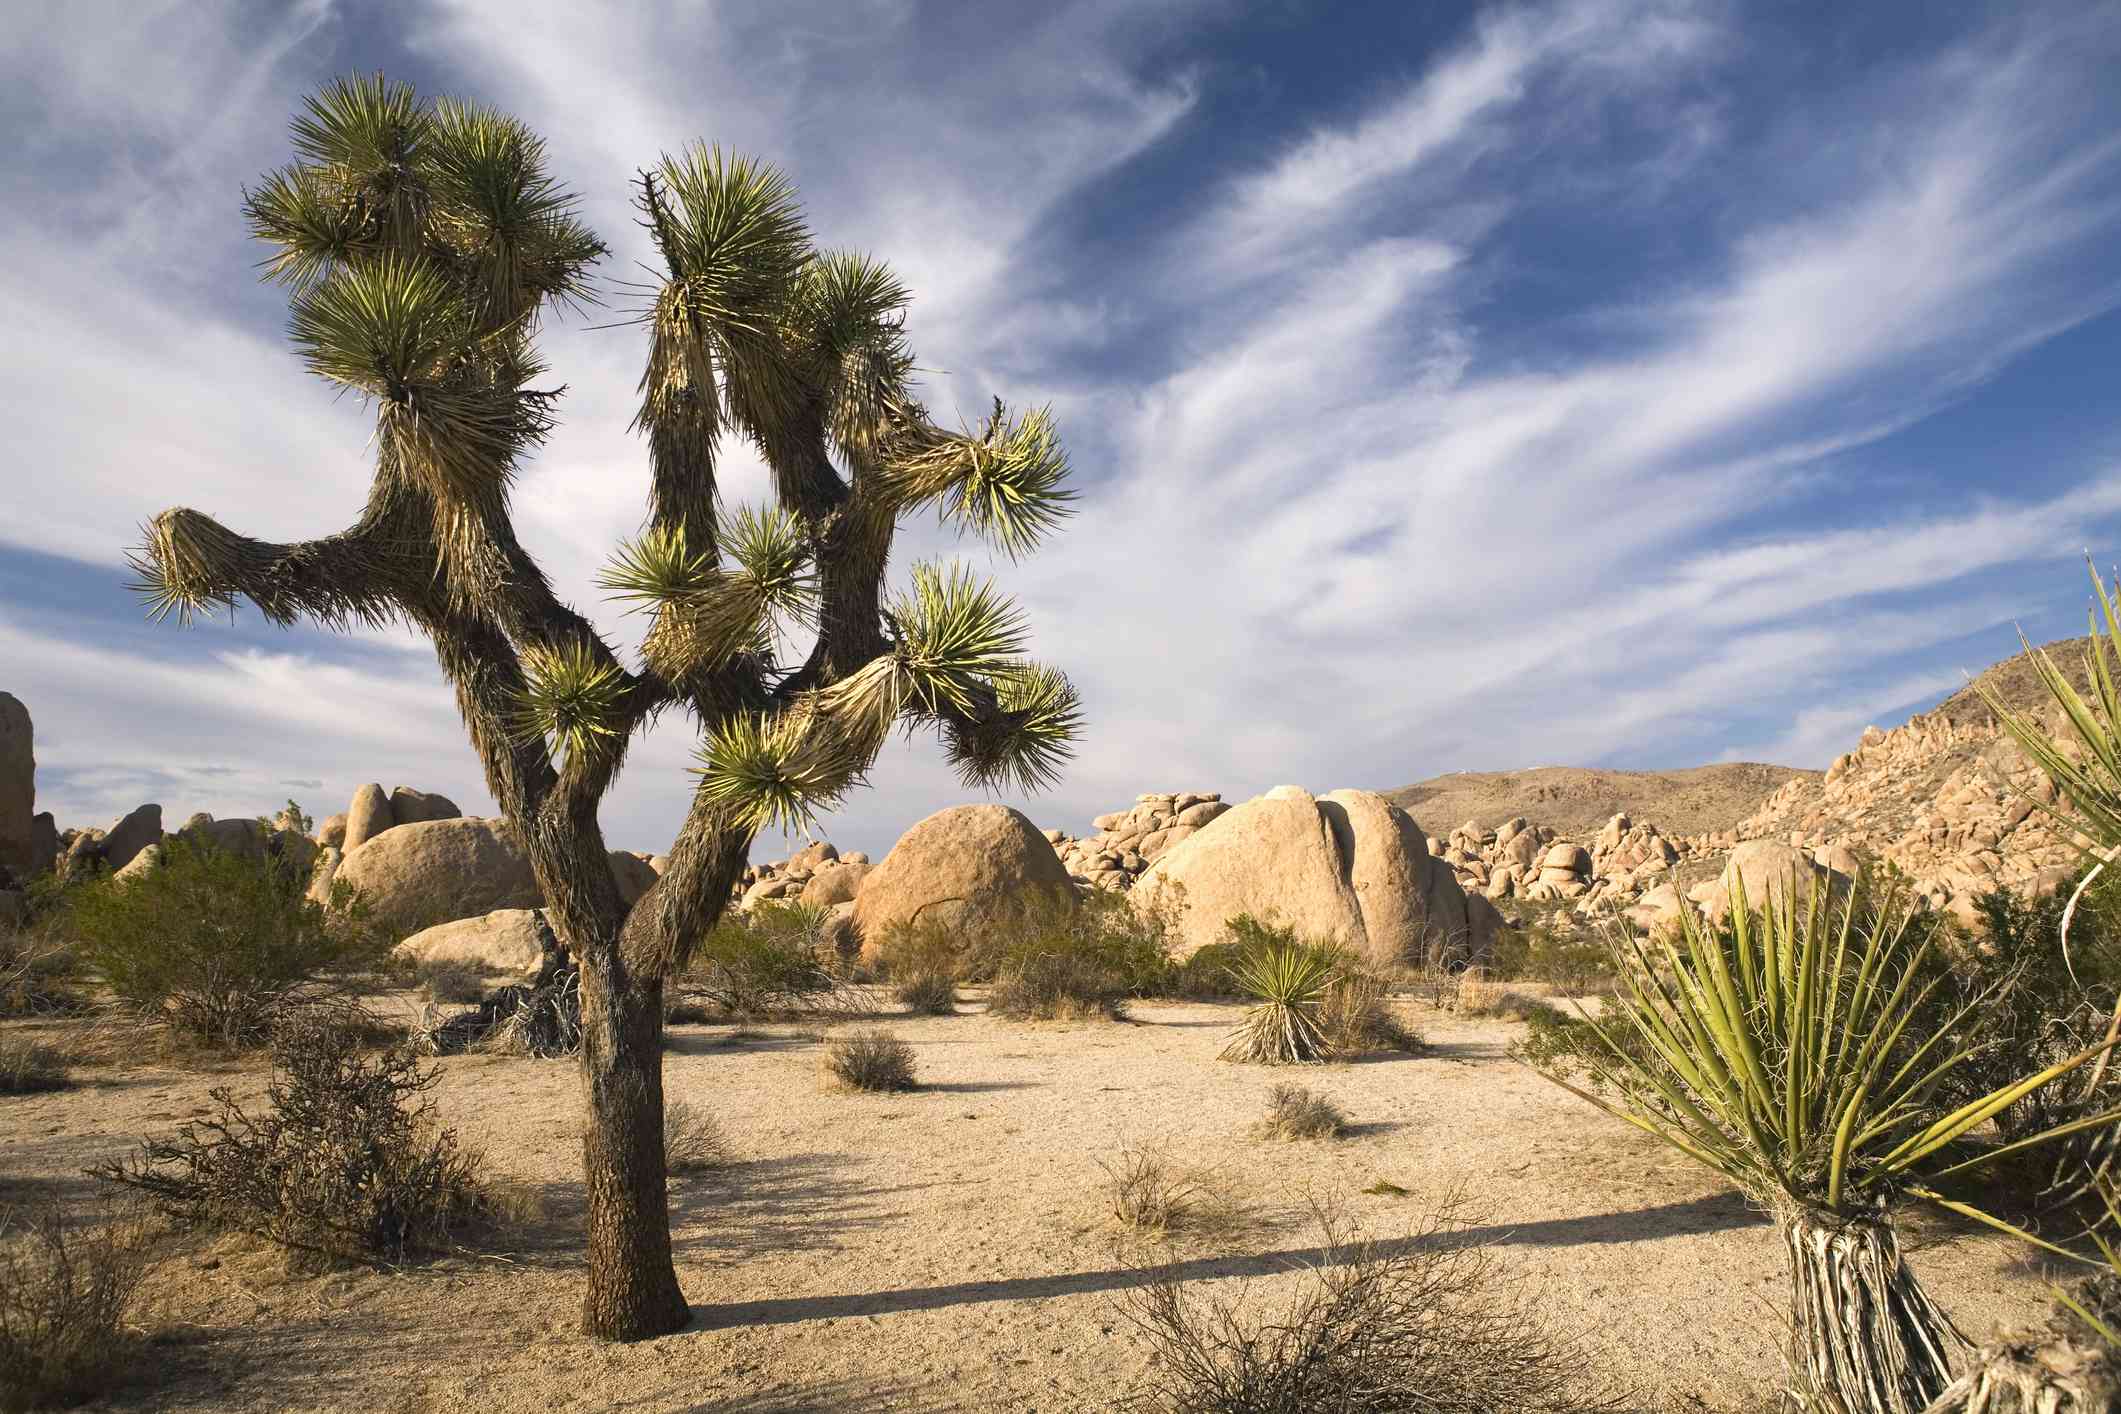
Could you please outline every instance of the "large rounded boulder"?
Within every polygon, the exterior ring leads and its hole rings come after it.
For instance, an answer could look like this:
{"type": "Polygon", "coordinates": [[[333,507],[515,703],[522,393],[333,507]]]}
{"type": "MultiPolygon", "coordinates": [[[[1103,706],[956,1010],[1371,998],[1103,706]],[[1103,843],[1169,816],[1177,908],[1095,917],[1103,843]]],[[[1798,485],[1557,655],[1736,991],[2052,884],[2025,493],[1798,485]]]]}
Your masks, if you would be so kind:
{"type": "Polygon", "coordinates": [[[1476,921],[1450,867],[1429,852],[1425,833],[1405,812],[1373,792],[1343,789],[1318,798],[1298,787],[1283,786],[1228,810],[1162,856],[1141,876],[1131,893],[1138,909],[1176,914],[1175,950],[1183,956],[1225,938],[1228,919],[1245,913],[1295,928],[1301,935],[1351,948],[1376,965],[1418,964],[1426,960],[1482,955],[1492,943],[1493,926],[1484,915],[1476,921]]]}
{"type": "Polygon", "coordinates": [[[525,980],[536,977],[549,956],[559,950],[558,940],[541,910],[507,909],[429,927],[407,938],[394,949],[395,955],[415,964],[468,966],[525,980]]]}
{"type": "Polygon", "coordinates": [[[1028,818],[1005,805],[983,804],[946,808],[916,823],[860,882],[852,919],[865,948],[873,950],[886,933],[900,925],[939,924],[968,934],[994,926],[1021,897],[1039,891],[1072,894],[1071,880],[1051,844],[1028,818]]]}
{"type": "Polygon", "coordinates": [[[346,849],[335,875],[365,900],[379,922],[402,936],[442,923],[482,916],[497,910],[538,908],[543,898],[516,830],[504,820],[462,817],[398,825],[346,849]]]}
{"type": "Polygon", "coordinates": [[[1778,840],[1753,840],[1734,846],[1717,881],[1703,893],[1702,901],[1710,918],[1720,920],[1730,913],[1738,887],[1741,883],[1748,907],[1757,910],[1779,901],[1788,892],[1801,908],[1815,885],[1824,886],[1831,896],[1838,896],[1854,883],[1849,875],[1818,863],[1810,853],[1778,840]]]}

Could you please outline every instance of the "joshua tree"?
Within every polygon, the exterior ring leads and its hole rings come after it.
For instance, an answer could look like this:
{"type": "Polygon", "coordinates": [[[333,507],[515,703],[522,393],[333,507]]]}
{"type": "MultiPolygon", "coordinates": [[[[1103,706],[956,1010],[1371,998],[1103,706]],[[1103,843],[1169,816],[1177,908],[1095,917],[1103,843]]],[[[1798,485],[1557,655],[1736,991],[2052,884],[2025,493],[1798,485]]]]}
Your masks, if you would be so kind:
{"type": "Polygon", "coordinates": [[[1893,1208],[1911,1196],[2030,1238],[2008,1224],[1937,1190],[1936,1184],[2025,1150],[2116,1121],[2121,1110],[2090,1114],[2007,1143],[1975,1147],[1970,1137],[1999,1112],[2099,1057],[2104,1047],[2087,1049],[1959,1106],[1943,1102],[1940,1092],[1975,1053],[1962,1047],[1968,1024],[1992,998],[1977,996],[1935,1026],[1931,1000],[1947,978],[1936,956],[1940,931],[1887,898],[1855,888],[1834,904],[1817,888],[1803,904],[1787,886],[1756,913],[1738,884],[1728,923],[1712,926],[1683,911],[1680,933],[1649,950],[1631,938],[1614,946],[1624,985],[1617,1023],[1594,1023],[1593,1085],[1581,1089],[1550,1069],[1548,1078],[1721,1174],[1775,1214],[1782,1228],[1791,1267],[1790,1367],[1800,1395],[1823,1414],[1918,1414],[1943,1393],[1967,1342],[1906,1266],[1899,1246],[1893,1208]]]}
{"type": "Polygon", "coordinates": [[[1024,659],[1024,620],[1004,597],[963,571],[915,565],[908,592],[886,599],[884,570],[899,519],[926,506],[1019,556],[1067,513],[1066,462],[1047,414],[994,414],[969,432],[936,428],[912,393],[903,286],[876,260],[814,249],[790,183],[774,169],[697,146],[638,175],[635,199],[664,267],[632,292],[650,343],[635,426],[646,439],[652,481],[644,530],[618,551],[602,583],[650,614],[637,668],[629,668],[583,616],[558,600],[510,522],[511,474],[550,427],[558,392],[538,389],[533,337],[545,306],[589,297],[588,269],[606,250],[546,171],[540,138],[488,107],[419,98],[379,76],[330,85],[291,124],[296,160],[246,194],[251,229],[272,248],[265,274],[291,291],[291,339],[313,372],[375,405],[377,467],[365,511],[343,532],[296,544],[261,543],[185,508],[158,515],[134,561],[152,612],[181,618],[246,597],[274,623],[410,622],[432,639],[499,808],[521,836],[553,922],[582,972],[589,1278],[583,1325],[592,1335],[629,1340],[677,1330],[688,1317],[671,1261],[662,1148],[663,983],[720,915],[758,829],[802,821],[859,783],[894,725],[935,725],[968,784],[1047,785],[1068,756],[1080,715],[1067,678],[1024,659]],[[628,911],[611,872],[596,815],[636,730],[673,705],[696,719],[701,737],[697,785],[662,878],[628,911]],[[775,506],[724,512],[715,459],[727,435],[749,437],[771,469],[775,506]],[[781,644],[807,637],[807,655],[784,664],[781,644]]]}

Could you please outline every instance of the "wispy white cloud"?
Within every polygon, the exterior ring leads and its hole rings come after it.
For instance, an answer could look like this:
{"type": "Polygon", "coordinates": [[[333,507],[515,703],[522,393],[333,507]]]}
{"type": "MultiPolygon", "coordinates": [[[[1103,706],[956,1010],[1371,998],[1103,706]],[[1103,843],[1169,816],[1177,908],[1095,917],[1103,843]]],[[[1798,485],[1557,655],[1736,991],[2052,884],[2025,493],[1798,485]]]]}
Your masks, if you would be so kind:
{"type": "MultiPolygon", "coordinates": [[[[555,0],[499,9],[463,1],[423,9],[402,42],[446,84],[504,103],[551,137],[555,164],[615,247],[614,276],[646,253],[627,201],[633,170],[697,135],[783,162],[802,185],[821,238],[891,258],[917,291],[911,329],[944,415],[988,395],[1055,400],[1088,492],[1074,525],[1040,558],[998,574],[1024,590],[1042,652],[1082,679],[1093,736],[1043,822],[1073,825],[1144,788],[1391,784],[1439,769],[1746,749],[1819,764],[1858,716],[1944,686],[1935,658],[2045,601],[2044,568],[2121,519],[2114,466],[2085,460],[2076,487],[1879,485],[1870,456],[2025,352],[2111,307],[2121,275],[2087,252],[2111,248],[2121,147],[2086,119],[2099,52],[2060,22],[2010,25],[1769,121],[1766,137],[1726,121],[1716,67],[1749,42],[1738,11],[1633,0],[1494,6],[1392,86],[1245,159],[1218,152],[1214,184],[1172,190],[1120,268],[1076,268],[1053,226],[1133,159],[1190,139],[1208,83],[1170,19],[1120,4],[1062,5],[968,41],[908,5],[622,9],[587,25],[555,0]],[[1685,179],[1707,226],[1692,257],[1512,325],[1512,284],[1552,202],[1608,189],[1636,224],[1685,179]],[[1013,386],[1025,366],[1050,368],[1052,385],[1013,386]],[[1661,134],[1616,152],[1608,129],[1661,134]]],[[[126,91],[55,30],[35,90],[54,116],[25,141],[47,151],[69,123],[122,149],[0,225],[0,283],[19,330],[0,367],[21,398],[19,463],[53,471],[0,532],[6,543],[112,565],[138,519],[182,500],[258,534],[293,539],[344,524],[364,491],[364,419],[306,378],[281,346],[235,230],[234,185],[279,160],[294,97],[345,64],[356,25],[321,3],[244,35],[166,13],[118,30],[140,73],[181,68],[166,88],[126,91]],[[122,211],[102,239],[54,239],[122,211]]],[[[484,801],[438,674],[415,653],[341,655],[318,639],[176,667],[0,621],[0,678],[31,678],[72,819],[109,816],[158,780],[174,808],[265,808],[287,779],[322,780],[320,806],[376,774],[484,801]]],[[[640,340],[575,319],[547,331],[565,420],[517,491],[525,536],[562,589],[622,637],[634,630],[595,598],[593,569],[640,518],[647,470],[629,421],[640,340]]],[[[895,747],[831,831],[870,848],[961,792],[927,747],[895,747]]],[[[674,720],[643,744],[609,810],[615,843],[652,849],[679,817],[688,741],[674,720]]],[[[726,490],[741,499],[764,488],[755,455],[730,448],[726,490]]],[[[922,525],[908,553],[947,547],[922,525]]]]}

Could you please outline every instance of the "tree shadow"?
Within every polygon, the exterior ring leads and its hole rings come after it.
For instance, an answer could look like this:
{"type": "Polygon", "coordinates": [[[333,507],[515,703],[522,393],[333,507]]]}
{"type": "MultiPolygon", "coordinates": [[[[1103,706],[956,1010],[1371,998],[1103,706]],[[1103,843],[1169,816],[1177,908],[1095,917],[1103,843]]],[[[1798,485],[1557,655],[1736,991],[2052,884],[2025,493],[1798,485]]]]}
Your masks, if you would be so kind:
{"type": "Polygon", "coordinates": [[[1424,1043],[1420,1052],[1415,1055],[1401,1057],[1407,1059],[1436,1059],[1460,1062],[1510,1060],[1507,1044],[1499,1041],[1442,1041],[1424,1043]]]}
{"type": "Polygon", "coordinates": [[[1050,1087],[1050,1082],[1034,1081],[989,1081],[985,1082],[922,1082],[915,1093],[940,1093],[963,1094],[996,1092],[1050,1087]]]}
{"type": "Polygon", "coordinates": [[[731,1264],[779,1254],[839,1247],[845,1234],[882,1225],[904,1214],[878,1199],[895,1190],[877,1189],[856,1180],[857,1162],[844,1154],[808,1153],[737,1162],[671,1186],[672,1251],[683,1259],[731,1264]]]}
{"type": "Polygon", "coordinates": [[[881,1384],[852,1380],[840,1380],[789,1390],[751,1392],[678,1406],[666,1402],[696,1392],[696,1380],[676,1384],[610,1405],[613,1410],[678,1408],[681,1414],[833,1414],[837,1411],[888,1407],[921,1413],[959,1409],[962,1405],[934,1391],[931,1387],[902,1382],[881,1384]]]}
{"type": "MultiPolygon", "coordinates": [[[[714,1329],[940,1309],[956,1306],[1117,1292],[1163,1282],[1239,1276],[1265,1276],[1329,1264],[1337,1255],[1322,1245],[1250,1255],[1216,1255],[1142,1266],[837,1295],[761,1300],[694,1309],[700,1327],[714,1329]]],[[[1644,1240],[1646,1226],[1662,1237],[1765,1225],[1767,1219],[1747,1205],[1740,1194],[1726,1193],[1632,1210],[1510,1225],[1486,1225],[1378,1242],[1374,1248],[1393,1254],[1430,1246],[1446,1249],[1476,1245],[1547,1247],[1601,1245],[1644,1240]]]]}

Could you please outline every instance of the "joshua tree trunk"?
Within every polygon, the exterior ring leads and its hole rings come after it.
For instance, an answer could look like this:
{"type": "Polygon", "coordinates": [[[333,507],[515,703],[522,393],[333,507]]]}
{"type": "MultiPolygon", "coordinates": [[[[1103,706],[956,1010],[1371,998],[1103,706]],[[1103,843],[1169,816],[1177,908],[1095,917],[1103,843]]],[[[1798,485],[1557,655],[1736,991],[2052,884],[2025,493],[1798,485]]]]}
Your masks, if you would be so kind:
{"type": "Polygon", "coordinates": [[[1800,1391],[1816,1398],[1832,1414],[1922,1414],[1949,1384],[1951,1352],[1965,1348],[1964,1337],[1922,1288],[1902,1257],[1892,1220],[1882,1216],[1843,1217],[1813,1210],[1785,1219],[1784,1232],[1792,1267],[1792,1300],[1789,1363],[1800,1391]]]}
{"type": "Polygon", "coordinates": [[[583,1068],[589,1100],[584,1152],[587,1187],[587,1284],[583,1315],[584,1333],[605,1339],[636,1340],[675,1332],[689,1321],[689,1311],[673,1270],[669,1233],[662,1087],[663,987],[660,978],[628,976],[623,962],[608,951],[582,960],[583,1068]]]}

